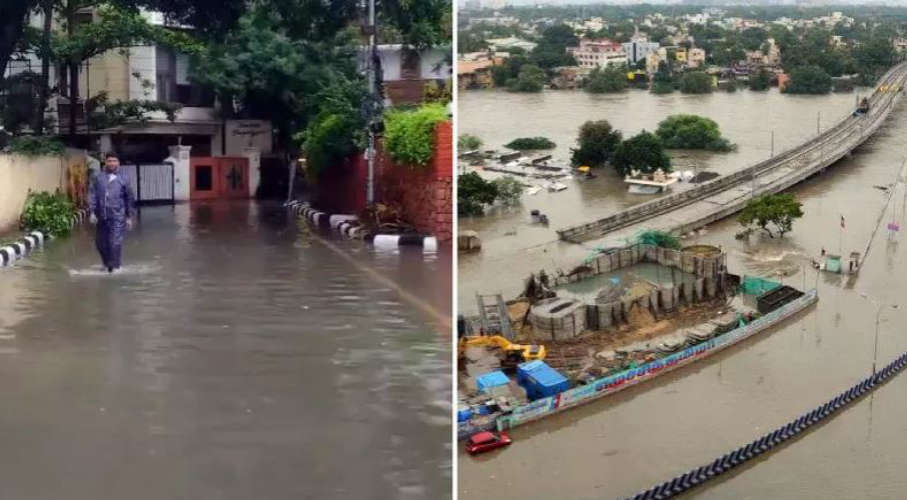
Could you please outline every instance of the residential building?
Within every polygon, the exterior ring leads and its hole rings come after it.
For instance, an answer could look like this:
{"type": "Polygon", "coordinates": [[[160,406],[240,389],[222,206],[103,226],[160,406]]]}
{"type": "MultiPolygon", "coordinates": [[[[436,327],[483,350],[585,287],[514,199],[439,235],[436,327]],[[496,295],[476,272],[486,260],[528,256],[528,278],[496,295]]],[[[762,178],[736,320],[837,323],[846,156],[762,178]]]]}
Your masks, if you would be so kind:
{"type": "Polygon", "coordinates": [[[494,86],[491,70],[495,66],[495,61],[490,59],[466,60],[460,59],[457,63],[457,80],[459,89],[484,88],[489,88],[494,86]]]}
{"type": "Polygon", "coordinates": [[[659,43],[655,42],[649,42],[647,36],[636,33],[631,39],[630,41],[622,44],[628,60],[630,64],[635,64],[641,60],[645,60],[649,53],[657,51],[659,47],[659,43]]]}
{"type": "Polygon", "coordinates": [[[514,48],[521,49],[527,52],[532,51],[538,44],[514,37],[508,37],[506,38],[498,38],[485,40],[489,47],[489,48],[495,51],[507,51],[514,48]]]}
{"type": "Polygon", "coordinates": [[[693,47],[688,51],[687,60],[687,66],[691,68],[699,68],[705,65],[706,53],[705,49],[693,47]]]}
{"type": "Polygon", "coordinates": [[[420,102],[426,85],[433,82],[443,86],[451,75],[451,68],[448,62],[449,51],[442,48],[430,48],[419,51],[406,48],[398,44],[386,44],[378,46],[386,98],[389,105],[410,104],[420,102]]]}
{"type": "Polygon", "coordinates": [[[609,39],[601,38],[582,38],[578,47],[566,49],[572,53],[579,66],[585,68],[606,67],[614,65],[627,64],[627,54],[622,45],[609,39]]]}

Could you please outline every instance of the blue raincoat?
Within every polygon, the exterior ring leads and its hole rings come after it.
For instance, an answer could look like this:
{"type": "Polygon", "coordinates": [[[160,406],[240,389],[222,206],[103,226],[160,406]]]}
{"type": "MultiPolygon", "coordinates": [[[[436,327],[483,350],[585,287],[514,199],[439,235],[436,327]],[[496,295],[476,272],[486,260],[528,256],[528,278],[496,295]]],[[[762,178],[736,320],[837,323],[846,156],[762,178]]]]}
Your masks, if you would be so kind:
{"type": "Polygon", "coordinates": [[[118,269],[121,264],[121,250],[126,228],[126,221],[134,215],[134,196],[127,177],[119,170],[115,175],[103,171],[94,175],[89,194],[89,201],[91,213],[97,217],[96,245],[105,267],[109,269],[118,269]]]}

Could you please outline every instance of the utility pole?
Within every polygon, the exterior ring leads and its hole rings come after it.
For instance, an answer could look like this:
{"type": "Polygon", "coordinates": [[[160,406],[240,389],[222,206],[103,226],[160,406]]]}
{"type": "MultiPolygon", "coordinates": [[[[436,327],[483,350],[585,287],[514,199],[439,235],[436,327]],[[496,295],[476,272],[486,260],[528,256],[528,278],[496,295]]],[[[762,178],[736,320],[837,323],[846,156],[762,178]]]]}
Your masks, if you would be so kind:
{"type": "Polygon", "coordinates": [[[368,26],[369,46],[367,59],[369,99],[370,100],[368,118],[368,152],[367,150],[368,170],[366,200],[368,205],[374,204],[374,172],[376,151],[375,150],[376,143],[374,123],[377,99],[380,97],[376,95],[376,75],[375,58],[377,57],[375,7],[375,0],[368,0],[368,26]]]}

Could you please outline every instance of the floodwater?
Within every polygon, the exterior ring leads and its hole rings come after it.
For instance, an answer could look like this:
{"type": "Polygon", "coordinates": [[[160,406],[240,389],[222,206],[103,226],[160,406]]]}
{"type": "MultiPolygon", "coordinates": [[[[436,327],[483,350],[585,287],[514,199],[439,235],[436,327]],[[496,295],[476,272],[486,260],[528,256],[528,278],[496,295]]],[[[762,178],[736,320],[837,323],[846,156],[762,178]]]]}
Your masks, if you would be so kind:
{"type": "MultiPolygon", "coordinates": [[[[740,227],[732,218],[715,224],[686,242],[722,245],[727,252],[730,272],[777,278],[798,288],[818,287],[819,304],[776,328],[700,362],[599,401],[514,430],[514,445],[474,459],[460,452],[458,487],[462,499],[574,498],[585,499],[628,496],[708,462],[807,411],[872,372],[877,306],[882,306],[878,331],[878,365],[882,365],[907,349],[902,327],[907,319],[907,236],[889,243],[884,224],[893,218],[902,224],[906,198],[900,186],[874,240],[866,264],[855,280],[815,272],[809,262],[821,249],[864,252],[879,217],[886,194],[874,186],[894,183],[907,153],[907,110],[900,103],[881,130],[852,156],[791,190],[802,202],[805,215],[783,239],[754,236],[745,242],[733,238],[740,227]]],[[[600,115],[588,104],[594,99],[582,94],[549,92],[539,96],[461,92],[461,132],[489,135],[498,130],[494,145],[516,134],[556,136],[555,130],[572,129],[589,117],[601,116],[624,129],[650,128],[669,113],[693,111],[717,120],[728,138],[741,146],[735,154],[702,156],[711,170],[742,168],[758,158],[769,124],[778,127],[791,145],[815,125],[816,115],[842,115],[854,101],[853,94],[806,98],[745,92],[692,97],[676,95],[663,97],[639,93],[604,99],[625,104],[602,104],[600,115]],[[475,109],[492,110],[492,96],[503,108],[494,116],[474,117],[475,109]],[[564,109],[551,110],[547,99],[564,109]]],[[[907,378],[898,377],[807,435],[688,495],[699,498],[792,498],[801,499],[902,498],[907,458],[902,446],[907,428],[907,378]]],[[[559,201],[540,208],[557,214],[574,213],[569,222],[554,217],[550,229],[527,227],[520,212],[535,205],[525,201],[521,210],[461,224],[479,229],[484,245],[481,254],[459,257],[461,300],[472,300],[474,290],[514,292],[524,274],[541,266],[569,268],[591,252],[591,248],[555,242],[554,227],[613,213],[621,206],[620,195],[600,178],[601,186],[586,185],[549,196],[559,201]],[[496,269],[494,282],[480,278],[492,265],[496,269]],[[517,236],[503,236],[509,227],[518,227],[517,236]]]]}
{"type": "Polygon", "coordinates": [[[450,497],[450,335],[438,317],[450,316],[450,252],[425,256],[419,251],[379,255],[360,243],[321,240],[279,206],[240,201],[142,208],[140,225],[126,239],[122,274],[100,273],[90,233],[84,229],[0,273],[0,389],[6,402],[0,410],[0,499],[203,499],[370,498],[430,499],[450,497]],[[419,308],[406,300],[410,295],[422,298],[419,308]]]}

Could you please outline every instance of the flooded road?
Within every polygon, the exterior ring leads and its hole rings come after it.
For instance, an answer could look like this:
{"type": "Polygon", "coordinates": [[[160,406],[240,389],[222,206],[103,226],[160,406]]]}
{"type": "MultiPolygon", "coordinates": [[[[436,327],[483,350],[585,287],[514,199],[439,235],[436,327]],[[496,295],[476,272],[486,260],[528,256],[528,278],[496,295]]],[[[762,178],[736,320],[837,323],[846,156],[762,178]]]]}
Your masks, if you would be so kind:
{"type": "MultiPolygon", "coordinates": [[[[873,359],[876,304],[900,306],[882,309],[878,345],[879,366],[907,349],[902,327],[907,317],[907,236],[901,235],[899,243],[889,243],[884,228],[877,235],[864,268],[854,282],[814,271],[808,262],[822,249],[864,252],[886,194],[873,186],[893,183],[907,152],[907,110],[900,104],[883,128],[851,157],[791,190],[803,203],[804,216],[783,240],[754,237],[745,242],[733,238],[740,226],[733,220],[724,220],[684,243],[721,244],[727,251],[730,272],[774,277],[799,288],[818,286],[819,304],[784,324],[703,361],[583,407],[516,429],[512,447],[474,459],[460,453],[459,491],[463,499],[550,497],[586,499],[627,496],[705,463],[806,411],[870,373],[873,359]],[[847,221],[843,234],[839,223],[842,214],[847,221]]],[[[799,439],[690,495],[699,498],[875,498],[900,498],[907,483],[902,473],[907,461],[901,445],[907,425],[902,416],[907,409],[907,378],[897,377],[865,399],[799,439]]],[[[820,97],[804,103],[776,94],[764,94],[771,106],[744,108],[751,92],[706,96],[696,112],[717,120],[727,136],[741,147],[734,155],[745,155],[754,137],[765,134],[756,117],[775,123],[785,121],[787,133],[815,126],[816,110],[845,112],[854,94],[820,97]],[[739,124],[725,123],[720,117],[731,113],[728,100],[741,97],[739,124]],[[749,127],[749,133],[735,134],[730,127],[749,127]],[[781,105],[788,103],[798,107],[796,113],[781,105]]],[[[491,240],[480,255],[459,258],[460,272],[472,277],[471,288],[459,292],[471,300],[486,262],[496,262],[496,287],[512,293],[523,274],[501,285],[503,270],[529,271],[540,266],[569,265],[589,254],[590,249],[562,243],[544,243],[544,236],[521,238],[536,231],[522,227],[509,245],[479,230],[491,240]]],[[[904,191],[901,187],[892,203],[901,213],[893,216],[903,224],[904,191]]],[[[508,224],[506,214],[479,222],[489,228],[508,224]]],[[[735,156],[706,155],[711,170],[735,156]]],[[[608,199],[608,190],[593,191],[585,200],[608,199]]],[[[477,95],[463,92],[461,102],[468,108],[477,95]]],[[[464,132],[471,132],[469,114],[461,111],[464,132]]],[[[603,200],[600,216],[618,210],[616,201],[609,210],[603,200]]],[[[564,197],[564,205],[583,202],[573,189],[575,198],[564,197]]],[[[548,241],[555,240],[554,222],[547,232],[548,241]]],[[[511,103],[505,112],[513,116],[519,108],[511,103]]],[[[734,160],[733,169],[753,163],[734,160]]],[[[655,123],[664,116],[638,118],[655,123]]],[[[572,222],[594,218],[584,213],[572,222]]],[[[537,135],[552,135],[541,128],[537,135]]]]}
{"type": "Polygon", "coordinates": [[[421,252],[380,255],[360,243],[330,242],[371,271],[358,270],[278,206],[225,202],[142,208],[140,225],[125,240],[123,273],[111,276],[100,272],[90,233],[82,230],[0,274],[0,390],[6,399],[0,411],[0,498],[25,499],[301,498],[428,499],[449,497],[451,478],[450,447],[450,333],[401,297],[407,293],[421,298],[441,315],[450,315],[450,254],[423,256],[421,252]],[[375,281],[369,271],[403,284],[401,291],[375,281]]]}

